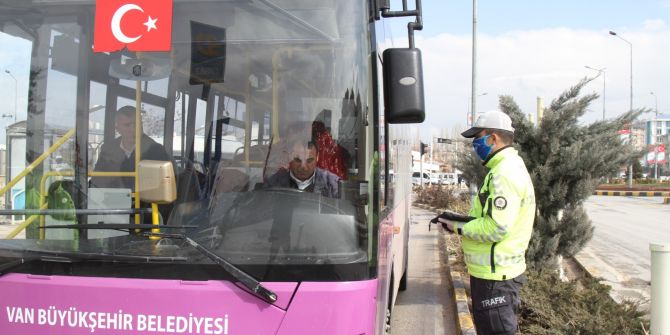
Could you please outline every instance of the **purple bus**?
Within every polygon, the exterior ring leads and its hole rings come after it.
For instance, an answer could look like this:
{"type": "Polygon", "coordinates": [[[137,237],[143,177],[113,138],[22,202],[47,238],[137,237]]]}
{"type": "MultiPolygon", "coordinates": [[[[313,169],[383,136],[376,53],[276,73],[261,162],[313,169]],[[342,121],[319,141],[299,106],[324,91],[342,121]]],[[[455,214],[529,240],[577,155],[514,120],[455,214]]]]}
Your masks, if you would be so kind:
{"type": "Polygon", "coordinates": [[[420,1],[393,11],[387,1],[337,0],[0,0],[0,57],[8,79],[2,81],[3,113],[13,116],[2,119],[7,156],[6,182],[1,185],[6,204],[0,214],[10,230],[0,241],[0,334],[24,335],[51,334],[389,334],[390,317],[397,292],[406,288],[411,182],[411,138],[408,124],[423,122],[424,110],[421,54],[414,46],[414,30],[422,29],[420,1]],[[409,48],[386,48],[385,17],[408,16],[409,48]]]}

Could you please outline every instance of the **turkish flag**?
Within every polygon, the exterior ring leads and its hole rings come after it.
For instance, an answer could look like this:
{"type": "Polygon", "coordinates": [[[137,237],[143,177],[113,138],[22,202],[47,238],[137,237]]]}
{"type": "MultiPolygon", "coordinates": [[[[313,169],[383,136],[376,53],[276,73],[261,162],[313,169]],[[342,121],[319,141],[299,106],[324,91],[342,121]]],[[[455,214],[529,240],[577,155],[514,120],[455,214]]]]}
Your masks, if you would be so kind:
{"type": "Polygon", "coordinates": [[[657,157],[657,162],[660,164],[665,164],[665,145],[661,144],[658,147],[657,152],[658,150],[657,157]]]}
{"type": "Polygon", "coordinates": [[[122,50],[126,45],[129,51],[169,51],[171,47],[172,23],[172,16],[173,4],[172,0],[96,0],[96,7],[94,41],[94,52],[112,52],[122,50]]]}

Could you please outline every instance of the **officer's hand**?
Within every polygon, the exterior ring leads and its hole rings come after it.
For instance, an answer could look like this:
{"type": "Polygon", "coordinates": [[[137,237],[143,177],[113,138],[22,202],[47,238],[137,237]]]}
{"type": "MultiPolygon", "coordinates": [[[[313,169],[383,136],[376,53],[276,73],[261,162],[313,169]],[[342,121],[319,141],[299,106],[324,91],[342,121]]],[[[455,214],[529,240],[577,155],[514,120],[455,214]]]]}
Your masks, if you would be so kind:
{"type": "Polygon", "coordinates": [[[439,222],[441,223],[442,227],[446,230],[451,234],[452,234],[455,232],[455,228],[453,222],[450,221],[445,219],[439,218],[438,221],[439,222]]]}
{"type": "Polygon", "coordinates": [[[446,230],[450,233],[454,233],[455,231],[453,222],[452,222],[444,217],[445,215],[443,214],[438,216],[431,220],[431,223],[437,223],[439,222],[445,230],[446,230]]]}

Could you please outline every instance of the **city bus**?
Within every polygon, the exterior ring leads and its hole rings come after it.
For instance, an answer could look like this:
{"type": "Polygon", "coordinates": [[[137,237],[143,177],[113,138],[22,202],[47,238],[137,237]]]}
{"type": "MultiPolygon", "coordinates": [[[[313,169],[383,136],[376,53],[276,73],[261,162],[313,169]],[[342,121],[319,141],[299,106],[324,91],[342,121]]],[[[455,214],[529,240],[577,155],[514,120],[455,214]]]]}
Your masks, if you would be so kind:
{"type": "MultiPolygon", "coordinates": [[[[2,218],[13,229],[0,240],[0,334],[389,334],[391,312],[398,291],[406,288],[411,184],[410,124],[422,122],[425,115],[420,51],[414,46],[414,31],[422,29],[420,1],[393,11],[388,1],[335,0],[0,0],[0,63],[16,82],[14,110],[3,103],[4,113],[14,116],[0,120],[6,133],[7,161],[2,218]],[[409,48],[391,48],[384,21],[400,16],[408,17],[409,48]],[[309,166],[313,179],[300,180],[294,166],[309,166]],[[327,176],[330,192],[321,192],[318,176],[327,176]],[[272,184],[281,177],[285,184],[272,184]]],[[[3,102],[11,101],[12,87],[2,84],[3,102]]]]}

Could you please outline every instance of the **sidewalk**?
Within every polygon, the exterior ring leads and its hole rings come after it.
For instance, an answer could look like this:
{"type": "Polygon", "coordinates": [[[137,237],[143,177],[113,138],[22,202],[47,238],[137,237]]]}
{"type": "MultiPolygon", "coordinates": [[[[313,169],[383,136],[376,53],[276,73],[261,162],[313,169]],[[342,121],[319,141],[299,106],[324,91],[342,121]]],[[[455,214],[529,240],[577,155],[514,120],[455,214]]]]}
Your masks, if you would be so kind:
{"type": "MultiPolygon", "coordinates": [[[[456,261],[455,255],[451,253],[447,250],[447,236],[441,227],[436,224],[431,225],[430,232],[428,226],[428,221],[436,216],[440,211],[432,207],[421,204],[412,206],[412,222],[414,225],[419,218],[420,229],[427,233],[436,235],[437,241],[435,246],[438,250],[441,264],[440,271],[442,278],[442,285],[447,287],[440,294],[444,295],[448,301],[445,308],[447,318],[453,318],[453,321],[448,322],[445,328],[446,334],[472,335],[476,335],[471,313],[469,307],[469,299],[466,293],[465,283],[460,273],[451,269],[449,264],[454,264],[456,261]]],[[[415,334],[413,331],[407,334],[415,334]]]]}
{"type": "Polygon", "coordinates": [[[413,206],[411,210],[408,271],[408,283],[406,291],[400,291],[397,297],[392,317],[392,335],[409,335],[458,334],[457,329],[453,287],[448,278],[448,267],[445,250],[440,246],[440,237],[441,231],[437,229],[428,230],[428,221],[435,216],[434,212],[413,206]]]}
{"type": "Polygon", "coordinates": [[[639,303],[642,310],[648,310],[651,297],[650,281],[648,269],[644,270],[639,264],[634,264],[628,263],[626,259],[622,259],[619,255],[598,247],[587,245],[578,253],[574,257],[577,262],[588,275],[594,278],[602,278],[602,283],[611,287],[610,295],[617,303],[621,303],[625,300],[634,301],[639,303]],[[599,257],[598,253],[606,255],[606,259],[599,257]]]}
{"type": "MultiPolygon", "coordinates": [[[[6,236],[15,229],[16,229],[17,225],[13,225],[8,223],[4,223],[0,222],[0,239],[5,239],[6,236]]],[[[24,239],[25,237],[25,231],[20,232],[15,238],[16,239],[24,239]]]]}

